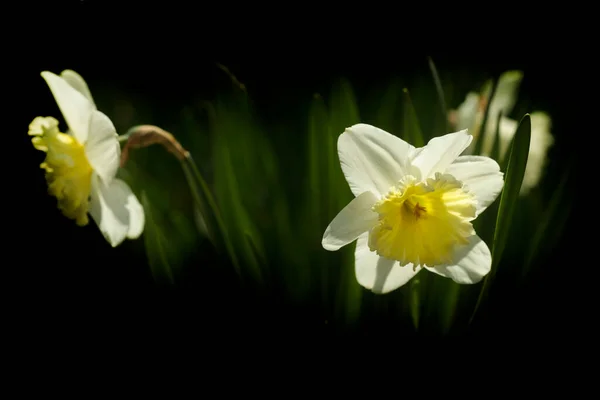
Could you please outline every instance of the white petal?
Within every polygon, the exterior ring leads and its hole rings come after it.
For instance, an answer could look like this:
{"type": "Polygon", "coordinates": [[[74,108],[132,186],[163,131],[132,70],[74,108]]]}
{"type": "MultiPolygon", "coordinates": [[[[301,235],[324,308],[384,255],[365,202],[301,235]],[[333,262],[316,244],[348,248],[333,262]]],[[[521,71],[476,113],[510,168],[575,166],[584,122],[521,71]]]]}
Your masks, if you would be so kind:
{"type": "Polygon", "coordinates": [[[82,144],[86,142],[88,135],[89,123],[94,107],[87,98],[70,85],[62,78],[48,71],[43,71],[41,75],[47,83],[67,123],[74,137],[82,144]]]}
{"type": "Polygon", "coordinates": [[[87,84],[83,78],[76,72],[72,70],[65,70],[61,72],[60,78],[61,76],[68,84],[79,92],[90,101],[95,108],[95,104],[92,96],[87,84]]]}
{"type": "MultiPolygon", "coordinates": [[[[518,122],[509,118],[502,116],[500,122],[498,133],[499,133],[499,152],[500,160],[503,160],[506,155],[509,146],[518,126],[518,122]]],[[[488,126],[481,139],[482,140],[481,155],[490,157],[493,148],[496,132],[496,122],[493,126],[488,126]]],[[[489,119],[487,124],[489,125],[489,119]]]]}
{"type": "Polygon", "coordinates": [[[322,241],[322,245],[326,250],[335,251],[353,241],[361,234],[371,229],[377,221],[378,215],[372,211],[372,207],[377,202],[377,198],[372,192],[364,192],[354,199],[336,215],[325,231],[322,241]]]}
{"type": "MultiPolygon", "coordinates": [[[[492,120],[497,120],[498,114],[501,110],[503,115],[508,116],[512,110],[515,104],[520,86],[523,78],[523,73],[520,71],[514,70],[505,72],[499,77],[497,87],[494,96],[491,101],[489,114],[488,118],[492,120]]],[[[489,93],[484,94],[489,98],[489,93]]]]}
{"type": "Polygon", "coordinates": [[[551,129],[552,123],[551,117],[545,112],[539,111],[535,111],[530,114],[532,130],[538,130],[549,133],[551,129]]]}
{"type": "MultiPolygon", "coordinates": [[[[498,116],[501,111],[504,118],[511,113],[516,101],[519,88],[523,77],[523,72],[514,70],[505,72],[499,77],[495,93],[489,105],[488,117],[485,128],[482,135],[482,155],[489,155],[493,144],[493,138],[496,132],[498,116]]],[[[489,97],[492,81],[486,83],[482,94],[486,100],[489,97]]],[[[504,129],[501,122],[500,130],[504,129]]]]}
{"type": "Polygon", "coordinates": [[[145,225],[145,213],[143,207],[127,183],[119,179],[114,179],[113,182],[120,186],[120,190],[124,193],[126,193],[127,202],[125,206],[129,212],[129,226],[127,236],[130,239],[137,239],[143,232],[145,225]]]}
{"type": "Polygon", "coordinates": [[[446,169],[446,173],[450,174],[465,184],[470,192],[474,194],[477,200],[477,206],[476,215],[478,215],[486,209],[499,195],[503,187],[503,175],[497,162],[490,158],[479,156],[460,156],[446,169]]]}
{"type": "Polygon", "coordinates": [[[107,241],[114,247],[115,247],[128,237],[134,238],[140,235],[143,230],[144,220],[144,212],[139,202],[127,184],[121,180],[117,179],[113,180],[110,185],[105,185],[95,173],[92,175],[92,186],[90,206],[89,212],[107,241]]]}
{"type": "Polygon", "coordinates": [[[432,267],[426,267],[426,269],[437,274],[451,279],[460,284],[471,284],[478,283],[484,276],[488,274],[491,268],[491,254],[489,249],[485,242],[476,235],[469,237],[469,245],[459,247],[454,255],[456,265],[448,265],[432,267]]]}
{"type": "Polygon", "coordinates": [[[368,244],[368,238],[369,232],[360,235],[356,243],[355,256],[355,272],[358,283],[362,286],[378,294],[385,294],[397,289],[405,284],[423,268],[419,267],[414,271],[412,263],[401,267],[397,261],[390,260],[379,256],[374,252],[370,251],[368,244]]]}
{"type": "MultiPolygon", "coordinates": [[[[503,116],[500,120],[499,132],[499,152],[500,160],[505,160],[503,159],[507,156],[507,152],[510,144],[515,134],[518,127],[518,123],[517,121],[503,116]]],[[[492,139],[495,134],[495,130],[494,133],[486,136],[487,141],[484,141],[482,148],[482,154],[490,156],[493,145],[493,141],[492,139]]]]}
{"type": "Polygon", "coordinates": [[[421,172],[421,178],[424,179],[431,177],[437,172],[444,172],[449,165],[456,160],[461,153],[468,147],[472,140],[472,136],[465,129],[457,132],[448,134],[431,139],[426,146],[424,146],[420,152],[418,152],[412,161],[412,165],[418,168],[421,172]]]}
{"type": "Polygon", "coordinates": [[[480,94],[473,92],[469,92],[466,96],[464,102],[460,104],[456,111],[456,122],[455,129],[459,130],[470,129],[474,128],[476,117],[479,111],[480,101],[480,94]]]}
{"type": "Polygon", "coordinates": [[[96,110],[92,114],[90,125],[89,136],[85,146],[85,151],[91,166],[94,170],[103,180],[107,185],[114,177],[119,167],[120,155],[121,151],[115,127],[109,118],[101,112],[96,110]]]}
{"type": "Polygon", "coordinates": [[[338,151],[341,167],[352,192],[356,196],[368,190],[379,196],[386,194],[392,185],[396,184],[408,171],[409,159],[414,147],[397,137],[383,130],[367,124],[357,124],[345,130],[338,138],[338,151]]]}
{"type": "Polygon", "coordinates": [[[520,195],[527,195],[531,189],[537,186],[543,174],[546,162],[548,149],[554,144],[554,139],[550,131],[551,127],[551,119],[549,115],[543,112],[533,112],[530,114],[531,120],[531,137],[528,158],[523,181],[520,191],[520,195]]]}

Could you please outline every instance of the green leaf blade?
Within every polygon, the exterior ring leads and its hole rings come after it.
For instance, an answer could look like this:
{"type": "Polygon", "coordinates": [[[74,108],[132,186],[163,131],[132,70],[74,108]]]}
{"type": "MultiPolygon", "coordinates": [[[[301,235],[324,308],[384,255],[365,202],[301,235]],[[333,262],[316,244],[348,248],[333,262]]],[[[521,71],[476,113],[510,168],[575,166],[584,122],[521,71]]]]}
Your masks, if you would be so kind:
{"type": "Polygon", "coordinates": [[[528,157],[531,138],[531,119],[529,114],[525,114],[521,120],[512,141],[510,146],[503,188],[499,203],[492,249],[492,262],[491,269],[485,279],[474,310],[470,320],[472,322],[488,291],[492,281],[497,271],[498,265],[507,242],[513,216],[519,197],[520,190],[523,180],[528,157]]]}
{"type": "Polygon", "coordinates": [[[507,242],[509,230],[511,225],[514,212],[519,196],[521,186],[524,178],[528,157],[531,138],[531,119],[528,113],[521,120],[511,144],[509,156],[506,169],[504,186],[500,200],[496,223],[492,253],[492,273],[499,262],[507,242]]]}
{"type": "Polygon", "coordinates": [[[165,247],[167,242],[166,238],[159,229],[154,218],[154,210],[145,191],[141,192],[141,203],[144,209],[146,221],[143,236],[146,253],[152,274],[156,282],[163,282],[174,283],[173,272],[172,267],[169,262],[169,258],[165,247]]]}
{"type": "Polygon", "coordinates": [[[404,100],[403,105],[403,139],[410,143],[416,147],[422,147],[425,145],[425,141],[411,97],[407,88],[403,88],[403,95],[404,100]]]}

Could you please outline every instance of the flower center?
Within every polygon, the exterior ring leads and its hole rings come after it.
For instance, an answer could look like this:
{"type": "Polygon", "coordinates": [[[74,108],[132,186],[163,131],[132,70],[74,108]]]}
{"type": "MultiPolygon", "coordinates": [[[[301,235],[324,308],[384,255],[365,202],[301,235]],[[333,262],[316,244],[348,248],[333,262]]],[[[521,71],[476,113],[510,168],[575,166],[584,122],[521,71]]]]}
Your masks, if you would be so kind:
{"type": "Polygon", "coordinates": [[[48,184],[49,194],[57,198],[58,202],[58,207],[65,216],[76,221],[77,225],[83,226],[88,223],[87,211],[88,213],[92,169],[86,156],[84,146],[76,140],[73,136],[59,132],[57,120],[51,117],[36,117],[29,127],[29,135],[33,136],[32,143],[36,149],[46,152],[46,157],[40,167],[46,171],[45,176],[48,184]]]}
{"type": "Polygon", "coordinates": [[[415,177],[409,175],[403,178],[387,195],[374,205],[373,210],[379,214],[379,222],[369,233],[369,247],[379,255],[386,258],[396,260],[403,266],[412,262],[415,268],[420,265],[434,266],[453,262],[452,255],[456,246],[468,244],[468,236],[475,234],[471,222],[475,218],[476,206],[475,198],[464,188],[462,183],[450,175],[437,173],[434,178],[430,178],[423,182],[418,182],[415,177]]]}

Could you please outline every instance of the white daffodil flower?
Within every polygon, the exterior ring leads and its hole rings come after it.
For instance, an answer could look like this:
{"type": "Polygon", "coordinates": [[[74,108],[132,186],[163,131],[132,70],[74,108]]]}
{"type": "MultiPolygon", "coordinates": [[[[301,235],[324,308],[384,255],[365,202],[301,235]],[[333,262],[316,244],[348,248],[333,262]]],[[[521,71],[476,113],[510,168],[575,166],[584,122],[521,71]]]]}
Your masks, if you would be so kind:
{"type": "MultiPolygon", "coordinates": [[[[490,157],[493,146],[496,129],[499,128],[500,160],[504,160],[511,142],[518,126],[518,122],[507,117],[514,107],[523,77],[522,71],[508,71],[500,75],[495,93],[490,103],[488,117],[485,129],[481,129],[485,110],[491,89],[491,82],[486,82],[481,93],[469,92],[464,101],[456,110],[451,110],[449,114],[450,121],[456,130],[469,129],[475,138],[479,137],[482,141],[481,154],[490,157]],[[498,116],[501,111],[502,115],[498,128],[498,116]]],[[[537,111],[530,114],[531,120],[531,136],[528,161],[526,167],[525,176],[520,191],[520,195],[525,195],[539,183],[545,165],[547,152],[552,145],[554,140],[551,131],[551,120],[547,113],[537,111]]],[[[465,151],[469,155],[473,150],[473,145],[465,151]]]]}
{"type": "Polygon", "coordinates": [[[59,76],[47,71],[41,73],[49,87],[61,111],[69,129],[66,134],[59,131],[57,119],[50,117],[36,117],[29,127],[29,135],[33,136],[32,143],[36,149],[46,152],[46,158],[40,166],[45,172],[49,193],[58,199],[58,207],[66,217],[74,220],[80,226],[88,225],[88,212],[108,242],[114,247],[118,245],[126,238],[136,239],[143,231],[145,221],[144,210],[136,197],[125,182],[115,177],[119,167],[120,155],[120,147],[114,125],[108,117],[97,109],[86,83],[80,75],[70,70],[65,70],[59,76]]]}
{"type": "Polygon", "coordinates": [[[458,156],[471,144],[472,136],[465,130],[434,138],[421,148],[416,148],[396,136],[370,125],[358,124],[344,130],[338,140],[338,152],[343,173],[355,197],[332,221],[324,233],[322,245],[326,250],[334,251],[356,240],[355,259],[355,271],[358,284],[377,293],[387,293],[402,286],[423,269],[451,279],[460,284],[478,283],[491,269],[491,255],[488,246],[475,233],[471,222],[496,199],[503,187],[503,174],[494,160],[480,156],[458,156]]]}

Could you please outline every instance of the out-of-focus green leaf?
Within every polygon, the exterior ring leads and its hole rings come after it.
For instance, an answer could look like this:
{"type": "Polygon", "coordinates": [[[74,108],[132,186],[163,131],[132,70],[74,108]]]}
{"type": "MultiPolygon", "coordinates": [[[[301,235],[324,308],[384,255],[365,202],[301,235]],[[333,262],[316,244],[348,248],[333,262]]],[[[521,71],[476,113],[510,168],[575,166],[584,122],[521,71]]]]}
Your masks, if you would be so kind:
{"type": "Polygon", "coordinates": [[[531,120],[528,113],[521,120],[511,144],[507,167],[505,175],[505,181],[504,186],[500,200],[493,246],[492,275],[494,272],[494,267],[498,265],[506,244],[509,230],[523,179],[528,158],[531,136],[531,120]]]}
{"type": "Polygon", "coordinates": [[[454,322],[455,317],[458,303],[461,291],[461,286],[458,284],[448,279],[445,283],[445,287],[443,299],[440,312],[441,318],[441,328],[443,333],[446,334],[450,331],[454,322]]]}
{"type": "MultiPolygon", "coordinates": [[[[251,220],[246,209],[245,201],[251,205],[259,202],[254,196],[260,196],[262,190],[257,190],[254,177],[261,176],[267,180],[271,176],[266,176],[264,168],[259,171],[254,170],[269,164],[271,152],[264,149],[262,138],[259,134],[254,134],[256,128],[251,119],[247,96],[244,88],[238,83],[234,85],[234,91],[227,105],[220,98],[215,105],[202,101],[202,109],[207,112],[209,122],[208,127],[213,144],[212,151],[215,197],[213,201],[215,210],[218,199],[220,209],[216,213],[219,219],[217,223],[220,229],[220,233],[236,268],[240,274],[240,257],[246,261],[256,279],[260,276],[259,260],[266,259],[262,241],[258,232],[251,220]],[[232,159],[240,161],[244,166],[234,165],[232,159]],[[240,187],[240,182],[248,182],[250,187],[240,187]],[[257,154],[262,154],[261,158],[257,159],[257,154]]],[[[204,179],[199,177],[202,192],[209,191],[204,179]]],[[[199,169],[194,165],[194,173],[199,176],[199,169]]],[[[201,205],[206,196],[199,196],[201,205]]]]}
{"type": "Polygon", "coordinates": [[[313,99],[309,110],[308,139],[309,143],[308,148],[308,196],[306,203],[309,210],[309,218],[314,221],[312,226],[322,227],[325,222],[323,212],[322,205],[327,203],[327,180],[328,174],[323,173],[328,167],[330,160],[331,144],[333,141],[329,134],[329,120],[326,107],[321,96],[315,95],[313,99]]]}
{"type": "Polygon", "coordinates": [[[397,120],[399,120],[399,106],[401,105],[402,99],[403,88],[399,79],[394,79],[390,85],[387,88],[381,97],[381,100],[375,113],[374,121],[374,125],[388,132],[393,133],[398,132],[396,124],[397,120]]]}
{"type": "MultiPolygon", "coordinates": [[[[348,324],[352,324],[356,322],[360,316],[360,313],[362,301],[363,289],[356,280],[355,276],[353,252],[349,250],[344,258],[345,261],[341,264],[341,282],[339,283],[340,289],[337,294],[338,300],[338,311],[344,321],[348,324]],[[352,257],[347,256],[347,254],[352,254],[352,257]]],[[[348,246],[352,250],[354,246],[348,246]]]]}
{"type": "Polygon", "coordinates": [[[215,118],[215,112],[211,103],[206,101],[199,101],[194,104],[188,106],[181,110],[177,130],[178,138],[183,147],[193,155],[194,160],[198,160],[201,164],[197,167],[206,175],[205,168],[209,166],[212,157],[209,137],[206,133],[210,131],[215,118]]]}
{"type": "Polygon", "coordinates": [[[494,133],[493,144],[491,152],[491,158],[495,160],[499,163],[501,162],[500,157],[500,124],[502,116],[502,112],[499,112],[497,119],[497,121],[496,128],[494,133]]]}
{"type": "Polygon", "coordinates": [[[172,268],[169,262],[168,256],[166,248],[168,240],[157,226],[154,215],[154,210],[145,192],[141,192],[141,203],[144,209],[145,215],[145,224],[143,236],[147,256],[153,277],[158,282],[164,282],[173,283],[174,281],[172,268]]]}
{"type": "Polygon", "coordinates": [[[449,132],[448,112],[447,111],[446,101],[443,89],[440,78],[434,63],[430,56],[428,58],[428,63],[435,85],[439,103],[446,132],[445,133],[449,132]]]}
{"type": "Polygon", "coordinates": [[[182,162],[182,168],[186,177],[189,187],[195,202],[194,207],[194,220],[199,232],[209,238],[217,250],[221,250],[226,245],[221,231],[223,227],[219,225],[219,220],[218,211],[212,195],[206,183],[200,174],[196,175],[194,170],[196,167],[191,156],[182,162]]]}
{"type": "Polygon", "coordinates": [[[205,219],[201,211],[199,206],[195,203],[193,213],[194,211],[194,221],[197,228],[199,232],[202,236],[209,237],[209,232],[206,223],[205,219]]]}
{"type": "MultiPolygon", "coordinates": [[[[327,219],[330,220],[344,207],[352,200],[353,196],[345,179],[342,172],[337,151],[337,140],[346,128],[360,122],[358,107],[354,92],[349,82],[342,78],[334,86],[331,93],[329,111],[330,130],[328,151],[329,165],[330,170],[328,183],[329,195],[333,201],[327,219]]],[[[354,263],[354,246],[346,246],[337,252],[341,260],[340,277],[338,281],[338,300],[343,306],[343,317],[349,324],[358,318],[362,300],[362,289],[355,280],[354,263]]]]}
{"type": "Polygon", "coordinates": [[[436,322],[439,322],[439,306],[441,299],[440,297],[441,293],[440,287],[446,282],[442,282],[447,278],[443,278],[435,274],[425,271],[418,274],[420,283],[418,295],[419,295],[420,312],[419,317],[419,332],[426,334],[434,333],[439,334],[440,330],[440,326],[436,326],[436,322]]]}
{"type": "MultiPolygon", "coordinates": [[[[217,153],[218,157],[218,167],[215,168],[215,186],[218,199],[224,211],[223,218],[228,231],[228,235],[232,241],[236,252],[243,261],[253,278],[259,281],[262,279],[259,263],[255,253],[247,239],[250,235],[258,243],[259,239],[252,224],[251,220],[246,211],[241,201],[237,178],[234,172],[229,151],[228,144],[219,148],[217,153]]],[[[262,244],[259,244],[255,247],[260,248],[262,244]]]]}
{"type": "MultiPolygon", "coordinates": [[[[294,279],[290,284],[293,288],[303,289],[305,293],[317,292],[323,305],[330,303],[329,295],[330,277],[333,271],[328,266],[327,257],[321,245],[321,238],[336,203],[335,187],[332,187],[339,165],[337,158],[336,140],[331,133],[329,113],[323,99],[319,94],[315,94],[311,101],[308,118],[308,145],[307,149],[308,169],[307,191],[305,199],[306,213],[302,220],[295,216],[294,221],[304,228],[304,235],[307,251],[298,251],[294,257],[294,261],[303,258],[306,265],[302,267],[303,276],[299,277],[288,273],[288,279],[294,279]],[[313,288],[306,287],[311,283],[315,284],[313,288]]],[[[296,233],[294,237],[299,237],[296,233]]]]}
{"type": "Polygon", "coordinates": [[[404,87],[403,91],[404,95],[403,114],[403,120],[404,126],[403,135],[403,139],[410,143],[416,147],[420,147],[424,146],[425,142],[420,126],[408,89],[404,87]]]}
{"type": "Polygon", "coordinates": [[[527,162],[531,137],[531,119],[528,113],[521,120],[511,143],[509,152],[504,186],[500,200],[492,249],[492,263],[490,272],[486,277],[475,308],[474,315],[487,292],[495,273],[508,239],[508,235],[516,205],[519,198],[519,194],[524,175],[527,162]]]}
{"type": "Polygon", "coordinates": [[[522,277],[527,274],[535,258],[538,254],[543,241],[545,246],[552,246],[554,243],[548,243],[549,233],[556,230],[561,231],[561,227],[556,225],[562,215],[566,215],[568,219],[569,209],[561,209],[560,206],[563,202],[567,193],[565,189],[567,184],[570,173],[570,168],[564,172],[559,184],[553,193],[549,204],[543,215],[539,220],[540,221],[535,234],[530,244],[528,253],[526,254],[522,271],[522,277]],[[552,225],[552,229],[548,228],[552,225]]]}
{"type": "Polygon", "coordinates": [[[266,258],[264,243],[259,226],[271,220],[273,216],[267,215],[266,204],[272,204],[272,197],[281,198],[271,195],[274,191],[271,187],[277,183],[277,165],[270,145],[254,118],[250,101],[246,88],[227,67],[217,64],[226,80],[232,85],[211,104],[205,102],[202,108],[208,112],[210,137],[212,144],[212,183],[216,201],[219,205],[224,235],[229,242],[228,247],[239,273],[242,266],[256,282],[262,282],[264,278],[266,258]]]}
{"type": "Polygon", "coordinates": [[[329,105],[331,126],[333,127],[333,134],[336,138],[349,126],[360,122],[359,110],[353,89],[350,83],[345,79],[340,79],[333,87],[329,105]]]}
{"type": "Polygon", "coordinates": [[[238,258],[221,215],[221,213],[207,184],[190,155],[181,164],[184,172],[191,192],[195,202],[193,212],[202,215],[194,215],[194,221],[197,225],[200,222],[206,229],[209,237],[215,246],[217,250],[225,249],[230,257],[233,264],[238,274],[241,273],[238,258]]]}
{"type": "Polygon", "coordinates": [[[409,296],[410,310],[410,314],[415,330],[417,331],[419,330],[421,301],[420,301],[421,277],[417,276],[412,279],[409,285],[409,296]]]}
{"type": "Polygon", "coordinates": [[[330,211],[329,219],[334,217],[352,198],[351,192],[342,172],[337,151],[337,141],[339,136],[349,127],[360,122],[358,107],[354,92],[349,82],[344,79],[340,79],[333,87],[329,104],[330,138],[328,149],[329,153],[330,179],[331,197],[335,200],[330,211]]]}
{"type": "MultiPolygon", "coordinates": [[[[478,137],[473,139],[475,140],[473,154],[477,155],[481,154],[484,138],[487,133],[486,128],[490,110],[490,106],[495,95],[498,83],[498,79],[493,79],[490,92],[483,117],[480,127],[478,137]]],[[[496,116],[490,116],[493,118],[496,116]]]]}
{"type": "Polygon", "coordinates": [[[199,243],[200,238],[194,224],[193,212],[194,202],[180,168],[181,163],[158,145],[132,151],[125,167],[119,170],[119,176],[129,184],[134,192],[138,194],[145,211],[146,221],[143,237],[151,271],[157,281],[173,283],[177,279],[177,275],[185,265],[191,252],[196,248],[199,243]]]}

